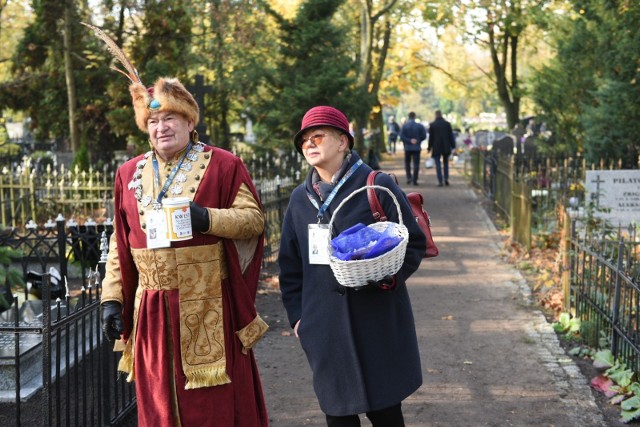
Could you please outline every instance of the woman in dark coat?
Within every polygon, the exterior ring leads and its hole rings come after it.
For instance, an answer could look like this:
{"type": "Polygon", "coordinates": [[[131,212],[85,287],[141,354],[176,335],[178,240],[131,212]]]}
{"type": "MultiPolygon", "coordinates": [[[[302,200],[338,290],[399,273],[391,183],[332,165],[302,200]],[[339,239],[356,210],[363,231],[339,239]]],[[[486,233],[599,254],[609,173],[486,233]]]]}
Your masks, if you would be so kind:
{"type": "MultiPolygon", "coordinates": [[[[311,168],[304,182],[293,191],[284,221],[279,255],[280,281],[283,302],[291,325],[306,354],[313,373],[313,384],[321,409],[326,415],[328,426],[360,426],[358,414],[365,413],[374,425],[388,427],[404,426],[400,403],[422,385],[421,367],[412,309],[405,281],[418,268],[426,248],[425,238],[414,219],[405,195],[390,176],[381,173],[374,184],[388,187],[399,201],[403,220],[409,231],[409,240],[404,264],[394,276],[358,289],[342,287],[336,280],[328,262],[328,225],[336,208],[345,198],[364,185],[371,170],[352,149],[354,139],[349,133],[348,122],[343,113],[331,107],[321,106],[310,109],[303,118],[301,129],[294,138],[296,149],[304,155],[311,168]]],[[[364,190],[348,201],[339,211],[333,223],[333,237],[357,223],[370,224],[374,221],[364,190]]],[[[397,207],[390,195],[383,191],[377,191],[378,197],[390,221],[399,222],[397,207]]]]}

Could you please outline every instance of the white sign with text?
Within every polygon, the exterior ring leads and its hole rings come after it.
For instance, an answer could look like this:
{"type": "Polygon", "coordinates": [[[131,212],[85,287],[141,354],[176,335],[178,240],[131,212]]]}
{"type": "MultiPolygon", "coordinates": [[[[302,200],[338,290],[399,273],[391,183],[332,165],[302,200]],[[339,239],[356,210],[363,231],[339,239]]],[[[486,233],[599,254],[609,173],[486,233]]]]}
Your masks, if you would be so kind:
{"type": "Polygon", "coordinates": [[[631,223],[640,224],[640,170],[592,170],[586,172],[586,177],[585,188],[587,192],[587,202],[593,202],[596,207],[603,208],[608,208],[610,212],[597,212],[597,216],[609,220],[613,226],[626,226],[631,223]]]}

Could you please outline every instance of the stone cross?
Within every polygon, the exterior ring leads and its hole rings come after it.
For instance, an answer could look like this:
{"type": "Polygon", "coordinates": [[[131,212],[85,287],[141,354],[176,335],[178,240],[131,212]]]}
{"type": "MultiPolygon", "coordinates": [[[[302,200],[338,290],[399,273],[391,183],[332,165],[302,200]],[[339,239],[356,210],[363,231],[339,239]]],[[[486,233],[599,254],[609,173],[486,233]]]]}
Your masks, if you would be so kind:
{"type": "Polygon", "coordinates": [[[601,180],[599,173],[597,176],[596,174],[596,179],[591,181],[591,182],[596,184],[596,191],[591,194],[591,200],[595,199],[596,203],[596,207],[599,207],[600,186],[600,184],[605,182],[607,181],[601,180]]]}
{"type": "Polygon", "coordinates": [[[206,94],[212,92],[212,86],[204,84],[204,77],[199,74],[195,76],[195,84],[187,87],[187,88],[193,95],[199,108],[199,122],[194,129],[198,132],[199,140],[208,145],[209,141],[209,137],[206,133],[206,125],[204,122],[204,115],[205,107],[204,98],[206,94]]]}

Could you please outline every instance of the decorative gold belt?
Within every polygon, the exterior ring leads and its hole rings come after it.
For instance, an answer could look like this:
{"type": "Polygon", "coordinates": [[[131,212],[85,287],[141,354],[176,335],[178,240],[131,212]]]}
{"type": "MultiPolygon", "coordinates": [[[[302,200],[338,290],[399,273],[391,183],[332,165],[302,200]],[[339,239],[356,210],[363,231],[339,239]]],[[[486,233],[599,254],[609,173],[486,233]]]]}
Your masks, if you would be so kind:
{"type": "Polygon", "coordinates": [[[167,290],[178,289],[186,283],[180,283],[179,276],[183,276],[180,272],[192,268],[199,268],[204,264],[211,262],[216,273],[220,275],[219,280],[227,278],[227,266],[222,241],[217,244],[191,247],[177,248],[147,249],[131,249],[133,258],[139,273],[139,286],[145,290],[167,290]]]}
{"type": "MultiPolygon", "coordinates": [[[[132,249],[133,258],[139,273],[139,288],[143,290],[178,290],[180,311],[180,355],[184,374],[186,378],[185,389],[191,389],[219,385],[229,383],[231,379],[226,372],[226,355],[224,335],[224,321],[221,283],[228,276],[223,244],[220,242],[216,244],[182,248],[148,249],[132,249]]],[[[130,363],[133,367],[133,356],[130,363]]]]}

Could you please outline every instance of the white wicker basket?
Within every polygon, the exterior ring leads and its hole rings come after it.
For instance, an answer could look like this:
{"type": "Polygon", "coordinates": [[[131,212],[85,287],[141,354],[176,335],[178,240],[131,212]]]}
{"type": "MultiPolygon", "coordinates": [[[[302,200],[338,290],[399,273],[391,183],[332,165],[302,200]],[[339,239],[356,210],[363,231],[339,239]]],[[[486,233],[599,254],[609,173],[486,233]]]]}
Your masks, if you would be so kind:
{"type": "Polygon", "coordinates": [[[329,249],[330,253],[329,264],[338,282],[345,287],[358,287],[366,285],[368,280],[378,281],[387,276],[394,275],[403,266],[408,240],[408,231],[403,222],[400,206],[394,194],[386,187],[375,185],[365,186],[356,190],[342,201],[334,211],[329,226],[329,239],[331,239],[333,222],[342,206],[358,193],[370,188],[383,190],[390,194],[398,210],[399,224],[386,221],[374,223],[368,226],[382,232],[391,224],[395,224],[394,230],[397,236],[401,238],[401,242],[390,251],[371,259],[353,260],[343,261],[333,256],[333,250],[329,242],[329,249]]]}

